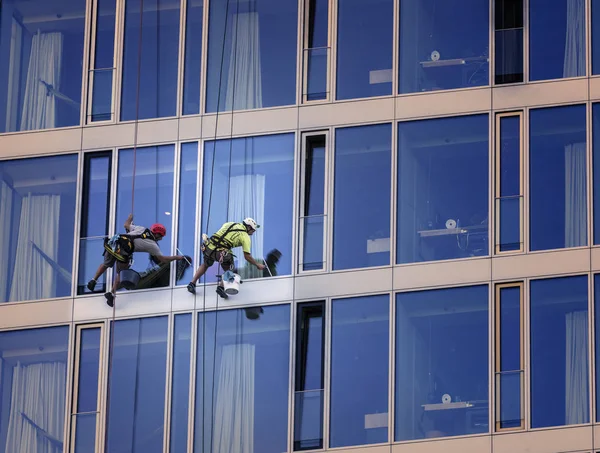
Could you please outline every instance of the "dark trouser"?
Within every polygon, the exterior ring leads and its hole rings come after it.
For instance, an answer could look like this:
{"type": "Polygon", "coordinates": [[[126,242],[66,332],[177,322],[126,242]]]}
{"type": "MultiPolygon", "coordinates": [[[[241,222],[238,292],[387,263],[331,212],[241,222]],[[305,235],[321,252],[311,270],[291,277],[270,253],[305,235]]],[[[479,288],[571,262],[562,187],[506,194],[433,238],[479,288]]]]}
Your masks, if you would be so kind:
{"type": "Polygon", "coordinates": [[[215,261],[220,263],[222,268],[226,271],[232,269],[234,264],[234,260],[230,250],[221,250],[219,251],[208,248],[206,248],[204,252],[204,262],[209,268],[213,265],[215,261]]]}

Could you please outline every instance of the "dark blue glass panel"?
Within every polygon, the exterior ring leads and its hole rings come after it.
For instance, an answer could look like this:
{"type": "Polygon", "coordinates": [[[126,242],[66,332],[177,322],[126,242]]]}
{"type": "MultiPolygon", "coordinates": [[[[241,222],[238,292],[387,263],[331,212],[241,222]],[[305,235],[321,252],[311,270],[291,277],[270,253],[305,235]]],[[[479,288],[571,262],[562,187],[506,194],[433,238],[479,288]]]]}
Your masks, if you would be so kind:
{"type": "Polygon", "coordinates": [[[328,87],[327,82],[329,51],[327,48],[305,50],[305,54],[307,69],[307,74],[306,99],[310,101],[327,99],[328,87]]]}
{"type": "Polygon", "coordinates": [[[400,0],[399,93],[407,93],[471,87],[489,84],[489,2],[478,0],[448,0],[441,2],[434,0],[400,0]]]}
{"type": "Polygon", "coordinates": [[[82,414],[73,416],[74,425],[73,425],[76,430],[75,439],[74,453],[89,453],[95,451],[96,429],[96,424],[97,414],[82,414]]]}
{"type": "Polygon", "coordinates": [[[531,427],[536,428],[588,423],[590,418],[589,414],[588,341],[588,282],[586,276],[576,276],[532,281],[530,285],[531,364],[531,427]]]}
{"type": "Polygon", "coordinates": [[[496,152],[499,152],[500,164],[500,192],[498,195],[501,197],[521,195],[521,179],[520,175],[521,159],[521,141],[520,124],[521,120],[519,116],[500,117],[500,149],[496,152]]]}
{"type": "Polygon", "coordinates": [[[116,9],[116,0],[97,0],[97,6],[96,29],[96,36],[94,60],[94,69],[112,69],[114,66],[114,47],[115,31],[116,9]]]}
{"type": "Polygon", "coordinates": [[[180,10],[179,12],[179,2],[173,3],[168,0],[127,0],[125,7],[125,19],[122,92],[121,97],[121,121],[176,116],[177,84],[180,10]],[[139,114],[138,110],[138,69],[140,38],[141,35],[141,60],[139,64],[139,114]],[[140,33],[140,9],[143,5],[141,28],[140,33]]]}
{"type": "Polygon", "coordinates": [[[93,74],[92,110],[92,121],[107,121],[111,120],[112,110],[112,92],[113,70],[114,69],[107,69],[95,70],[93,74]]]}
{"type": "Polygon", "coordinates": [[[390,264],[390,232],[391,138],[392,130],[390,124],[376,125],[336,129],[335,152],[334,200],[333,265],[334,270],[368,267],[390,264]]]}
{"type": "Polygon", "coordinates": [[[62,451],[62,445],[64,432],[67,377],[67,368],[69,356],[69,326],[0,332],[0,453],[31,452],[47,452],[62,451]]]}
{"type": "Polygon", "coordinates": [[[600,74],[600,0],[591,0],[591,30],[592,52],[591,58],[592,62],[592,74],[595,75],[600,74]]]}
{"type": "Polygon", "coordinates": [[[517,83],[523,82],[524,49],[523,38],[523,28],[513,29],[499,30],[495,32],[495,84],[517,83]]]}
{"type": "Polygon", "coordinates": [[[81,331],[79,366],[79,381],[77,399],[77,413],[88,412],[93,412],[97,410],[99,369],[101,328],[94,328],[92,329],[85,329],[81,331]]]}
{"type": "MultiPolygon", "coordinates": [[[[596,274],[594,277],[594,314],[595,330],[594,353],[596,364],[600,364],[600,274],[596,274]]],[[[595,406],[596,408],[596,421],[600,421],[600,397],[596,396],[595,406]]],[[[596,388],[600,388],[600,369],[596,365],[595,372],[596,388]]]]}
{"type": "MultiPolygon", "coordinates": [[[[254,258],[261,260],[274,250],[281,252],[281,256],[275,268],[270,271],[275,275],[287,275],[291,273],[292,230],[293,208],[294,134],[274,135],[205,142],[204,158],[202,232],[211,235],[219,229],[223,223],[230,221],[240,222],[247,217],[253,217],[261,227],[251,237],[252,247],[251,251],[254,258]]],[[[237,248],[232,250],[236,257],[236,269],[243,278],[257,278],[270,275],[267,270],[259,271],[252,265],[245,262],[241,248],[237,248]]],[[[206,274],[208,281],[214,281],[214,275],[218,272],[217,265],[213,265],[206,274]]]]}
{"type": "Polygon", "coordinates": [[[306,271],[323,269],[324,262],[323,260],[324,230],[324,216],[316,216],[303,219],[304,224],[302,264],[302,269],[306,271]]]}
{"type": "Polygon", "coordinates": [[[212,451],[235,452],[240,444],[246,444],[250,450],[263,453],[279,453],[287,450],[289,378],[290,310],[289,305],[263,306],[263,313],[254,321],[247,317],[247,309],[219,311],[218,318],[213,311],[198,317],[198,351],[197,355],[194,453],[202,453],[212,451]],[[234,423],[234,420],[243,420],[247,423],[234,423]]]}
{"type": "Polygon", "coordinates": [[[600,103],[594,103],[592,106],[592,120],[593,128],[592,132],[593,146],[592,156],[593,174],[593,212],[594,217],[593,220],[594,245],[600,244],[600,103]]]}
{"type": "Polygon", "coordinates": [[[188,413],[190,394],[189,389],[191,354],[191,338],[192,314],[175,315],[172,381],[171,407],[170,447],[169,453],[187,453],[188,426],[188,413]]]}
{"type": "Polygon", "coordinates": [[[532,81],[582,76],[586,75],[586,47],[585,0],[529,0],[529,53],[530,57],[529,68],[530,74],[528,78],[532,81]]]}
{"type": "Polygon", "coordinates": [[[162,453],[164,428],[168,317],[154,317],[119,321],[114,324],[113,332],[114,338],[110,357],[109,392],[106,447],[105,452],[110,453],[124,447],[131,451],[142,451],[146,453],[162,453]]]}
{"type": "Polygon", "coordinates": [[[186,115],[200,113],[201,54],[202,48],[203,2],[198,2],[191,0],[186,0],[187,7],[186,12],[185,48],[184,65],[183,98],[183,114],[186,115]]]}
{"type": "Polygon", "coordinates": [[[81,95],[83,68],[84,33],[86,21],[86,0],[67,0],[60,2],[49,2],[45,0],[20,1],[16,0],[5,0],[0,3],[0,133],[80,125],[81,95]]]}
{"type": "Polygon", "coordinates": [[[473,286],[468,287],[401,293],[396,295],[396,318],[395,441],[486,433],[489,429],[488,392],[488,286],[473,286]]]}
{"type": "Polygon", "coordinates": [[[328,43],[328,28],[329,0],[309,0],[309,13],[308,38],[308,42],[306,47],[310,49],[322,47],[327,47],[328,43]]]}
{"type": "MultiPolygon", "coordinates": [[[[177,254],[181,254],[190,257],[194,256],[196,213],[198,203],[197,198],[198,156],[198,142],[192,143],[184,143],[181,145],[179,201],[178,242],[178,249],[177,254]]],[[[182,282],[186,283],[190,281],[194,271],[194,267],[190,265],[181,276],[177,275],[177,283],[182,282]]]]}
{"type": "Polygon", "coordinates": [[[390,307],[388,294],[372,296],[333,300],[332,307],[330,433],[330,448],[361,445],[388,442],[388,394],[389,354],[389,315],[390,307]]]}
{"type": "Polygon", "coordinates": [[[303,450],[321,449],[323,444],[323,407],[324,401],[323,396],[324,390],[309,390],[295,393],[294,443],[294,451],[303,450]]]}
{"type": "Polygon", "coordinates": [[[483,256],[488,255],[488,193],[489,127],[487,114],[405,122],[398,123],[398,190],[396,263],[406,263],[483,256]]]}
{"type": "Polygon", "coordinates": [[[0,161],[0,230],[4,239],[0,242],[0,302],[11,302],[69,296],[71,292],[75,213],[77,182],[78,156],[74,154],[40,158],[0,161]]]}
{"type": "Polygon", "coordinates": [[[587,224],[586,129],[586,109],[584,105],[531,110],[530,115],[530,244],[531,251],[581,246],[587,245],[587,224]]]}
{"type": "Polygon", "coordinates": [[[500,289],[500,314],[500,330],[499,334],[500,342],[500,369],[496,371],[512,371],[521,369],[521,347],[520,343],[521,321],[521,316],[520,287],[508,287],[500,289]]]}
{"type": "Polygon", "coordinates": [[[522,371],[514,371],[510,372],[506,372],[497,375],[497,387],[500,393],[497,400],[499,416],[497,420],[500,429],[514,428],[521,427],[523,422],[522,403],[521,399],[522,385],[522,371]]]}
{"type": "Polygon", "coordinates": [[[499,246],[501,252],[516,250],[520,250],[521,246],[521,229],[520,222],[522,197],[511,197],[498,200],[500,231],[499,246]]]}
{"type": "Polygon", "coordinates": [[[298,4],[296,0],[250,0],[246,2],[223,1],[210,3],[209,16],[207,85],[206,90],[206,112],[213,112],[230,110],[251,109],[295,104],[298,4]]]}

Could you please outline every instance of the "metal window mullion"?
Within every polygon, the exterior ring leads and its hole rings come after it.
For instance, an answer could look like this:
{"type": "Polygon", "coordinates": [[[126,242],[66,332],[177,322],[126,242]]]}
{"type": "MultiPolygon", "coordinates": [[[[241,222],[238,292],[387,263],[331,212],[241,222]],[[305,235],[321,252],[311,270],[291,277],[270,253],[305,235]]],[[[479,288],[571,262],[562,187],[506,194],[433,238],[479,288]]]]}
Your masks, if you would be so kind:
{"type": "Polygon", "coordinates": [[[327,298],[324,302],[325,329],[324,330],[324,357],[323,364],[324,380],[323,403],[323,449],[325,450],[329,448],[330,440],[330,407],[331,383],[331,361],[332,353],[331,349],[332,341],[332,304],[333,302],[331,298],[327,298]]]}
{"type": "Polygon", "coordinates": [[[329,139],[326,148],[326,154],[325,163],[326,167],[325,176],[325,205],[324,210],[326,217],[324,224],[326,226],[325,230],[324,253],[326,257],[323,269],[325,272],[333,270],[333,244],[334,212],[335,154],[335,128],[331,127],[329,131],[329,139]]]}
{"type": "Polygon", "coordinates": [[[389,301],[389,347],[388,352],[389,357],[388,396],[388,443],[393,444],[395,436],[395,371],[395,355],[396,321],[396,308],[394,292],[388,293],[389,301]]]}
{"type": "Polygon", "coordinates": [[[171,409],[172,403],[172,385],[174,348],[175,314],[171,312],[168,316],[167,352],[165,388],[164,405],[164,412],[163,427],[164,431],[163,436],[163,451],[168,452],[170,448],[171,409]]]}
{"type": "Polygon", "coordinates": [[[297,304],[293,302],[290,305],[290,338],[289,357],[288,386],[289,390],[288,395],[288,422],[287,451],[290,452],[294,451],[294,444],[295,432],[294,428],[295,424],[295,370],[297,365],[296,361],[297,315],[297,304]]]}
{"type": "MultiPolygon", "coordinates": [[[[591,5],[591,0],[585,0],[584,10],[585,20],[585,47],[586,69],[585,75],[589,77],[592,73],[592,51],[591,30],[592,26],[591,5]]],[[[588,89],[589,87],[589,81],[588,83],[588,89]]]]}
{"type": "Polygon", "coordinates": [[[522,242],[523,252],[525,253],[529,252],[530,243],[529,220],[530,205],[529,176],[530,173],[529,164],[530,149],[529,144],[529,112],[531,111],[526,107],[522,113],[522,120],[521,125],[522,129],[521,136],[521,144],[522,148],[521,161],[522,167],[521,171],[522,183],[523,211],[522,220],[522,242]]]}
{"type": "Polygon", "coordinates": [[[495,0],[489,0],[488,4],[489,12],[488,16],[489,24],[489,30],[488,45],[490,50],[488,54],[488,86],[493,88],[496,84],[495,50],[496,38],[495,10],[495,0]]]}
{"type": "Polygon", "coordinates": [[[94,75],[95,65],[95,53],[97,33],[98,0],[88,0],[89,5],[88,7],[89,14],[86,26],[86,35],[88,44],[84,50],[84,59],[83,68],[85,76],[85,80],[81,81],[88,98],[84,98],[82,93],[82,105],[85,105],[85,108],[80,110],[85,111],[82,124],[85,126],[91,118],[92,112],[94,75]]]}
{"type": "Polygon", "coordinates": [[[594,273],[590,272],[588,275],[588,358],[589,364],[588,368],[589,390],[589,418],[588,423],[596,423],[596,393],[595,370],[596,370],[595,355],[596,344],[595,339],[595,296],[594,273]]]}
{"type": "MultiPolygon", "coordinates": [[[[201,115],[206,114],[207,110],[206,105],[206,100],[208,64],[208,56],[209,24],[210,0],[203,0],[204,3],[203,8],[202,29],[201,56],[201,61],[200,68],[201,66],[200,81],[200,95],[199,114],[201,115]]],[[[201,133],[198,137],[202,137],[201,133]]]]}
{"type": "Polygon", "coordinates": [[[304,104],[306,101],[305,96],[307,83],[305,58],[306,30],[306,23],[305,16],[306,18],[307,5],[311,0],[298,0],[298,20],[297,43],[297,64],[296,73],[297,81],[296,85],[297,97],[297,104],[304,104]]]}
{"type": "Polygon", "coordinates": [[[328,82],[327,87],[328,87],[327,100],[330,102],[335,102],[337,95],[337,76],[336,78],[337,70],[337,48],[338,42],[337,38],[338,10],[338,0],[330,0],[329,17],[329,41],[327,78],[328,82]]]}
{"type": "Polygon", "coordinates": [[[586,105],[586,182],[586,198],[587,234],[587,241],[586,245],[590,246],[594,246],[593,231],[594,208],[593,183],[593,118],[592,102],[587,102],[586,105]]]}
{"type": "Polygon", "coordinates": [[[68,445],[67,449],[62,449],[69,452],[74,451],[74,444],[76,432],[77,417],[76,416],[76,410],[78,399],[79,387],[78,383],[79,381],[81,337],[81,330],[79,326],[72,324],[70,330],[70,344],[74,346],[69,347],[69,351],[68,366],[71,370],[68,375],[67,386],[68,403],[65,408],[68,414],[68,418],[65,424],[65,433],[63,445],[68,445]]]}
{"type": "Polygon", "coordinates": [[[529,76],[529,52],[529,33],[530,29],[529,18],[529,0],[523,0],[523,65],[523,83],[527,83],[530,81],[529,76]]]}
{"type": "Polygon", "coordinates": [[[101,342],[103,354],[100,359],[100,373],[98,377],[99,389],[98,401],[99,401],[98,409],[100,413],[97,432],[96,447],[99,452],[105,451],[106,438],[108,433],[108,401],[109,391],[108,393],[109,379],[109,372],[111,356],[111,337],[114,333],[115,326],[111,325],[112,321],[109,317],[103,323],[104,327],[103,330],[106,334],[101,336],[101,342]]]}
{"type": "Polygon", "coordinates": [[[180,0],[179,34],[178,46],[178,67],[176,106],[176,117],[181,117],[183,114],[183,93],[185,66],[185,50],[187,26],[186,22],[187,12],[187,0],[180,0]]]}
{"type": "Polygon", "coordinates": [[[298,264],[300,260],[301,253],[298,246],[301,242],[299,233],[301,229],[299,217],[295,213],[299,213],[302,205],[299,202],[299,197],[304,191],[304,185],[300,183],[302,176],[302,162],[303,148],[301,140],[304,140],[302,134],[298,131],[294,133],[293,172],[292,207],[292,218],[291,245],[291,275],[294,276],[298,274],[300,269],[298,264]]]}
{"type": "Polygon", "coordinates": [[[396,195],[398,191],[398,129],[396,121],[390,122],[391,128],[391,150],[390,163],[391,167],[390,172],[390,223],[389,246],[389,260],[388,265],[393,267],[396,263],[397,237],[396,238],[397,224],[397,202],[396,195]]]}
{"type": "MultiPolygon", "coordinates": [[[[124,51],[125,19],[126,12],[125,5],[126,0],[117,0],[115,28],[115,35],[114,39],[115,43],[115,51],[113,63],[115,70],[113,81],[113,95],[114,117],[113,121],[116,123],[120,122],[121,100],[121,89],[123,81],[123,67],[124,51]]],[[[143,14],[143,12],[140,7],[140,14],[143,14]]]]}
{"type": "MultiPolygon", "coordinates": [[[[119,162],[119,148],[115,148],[113,151],[111,166],[111,188],[109,204],[109,225],[108,238],[115,234],[116,228],[116,205],[118,186],[119,162]]],[[[105,274],[106,286],[106,292],[111,291],[111,284],[114,271],[113,268],[108,268],[105,274]]]]}
{"type": "MultiPolygon", "coordinates": [[[[202,255],[201,248],[202,241],[201,239],[203,223],[205,219],[202,217],[204,204],[203,195],[204,166],[205,146],[206,140],[201,138],[198,140],[197,161],[196,210],[195,241],[195,246],[194,255],[197,263],[199,263],[202,255]]],[[[194,296],[194,308],[198,309],[197,296],[194,296]]],[[[217,156],[213,155],[213,159],[217,156]]]]}
{"type": "Polygon", "coordinates": [[[531,393],[531,330],[530,325],[531,311],[530,288],[530,279],[525,279],[522,288],[522,301],[523,326],[522,333],[524,342],[522,350],[523,358],[523,402],[522,402],[524,422],[524,430],[531,430],[531,422],[532,418],[530,397],[531,393]]]}
{"type": "MultiPolygon", "coordinates": [[[[173,193],[171,215],[171,226],[172,230],[171,241],[171,247],[170,254],[175,255],[179,255],[178,245],[179,243],[179,217],[180,195],[180,189],[182,181],[182,160],[183,147],[181,141],[177,141],[174,145],[174,156],[173,193]]],[[[169,271],[170,287],[177,286],[176,275],[177,266],[169,262],[170,273],[169,271]]]]}
{"type": "MultiPolygon", "coordinates": [[[[81,217],[83,198],[83,179],[85,175],[85,155],[81,149],[78,154],[78,161],[76,183],[77,192],[75,198],[75,208],[73,248],[71,280],[71,297],[77,296],[77,284],[79,276],[79,261],[81,234],[80,225],[81,227],[81,217]]],[[[81,132],[83,135],[83,130],[81,132]]]]}
{"type": "Polygon", "coordinates": [[[198,312],[194,311],[191,314],[191,336],[190,359],[189,388],[188,393],[189,397],[188,402],[188,417],[187,450],[188,453],[192,453],[194,445],[194,437],[195,409],[196,411],[195,401],[197,357],[198,343],[198,326],[199,316],[198,312]]]}

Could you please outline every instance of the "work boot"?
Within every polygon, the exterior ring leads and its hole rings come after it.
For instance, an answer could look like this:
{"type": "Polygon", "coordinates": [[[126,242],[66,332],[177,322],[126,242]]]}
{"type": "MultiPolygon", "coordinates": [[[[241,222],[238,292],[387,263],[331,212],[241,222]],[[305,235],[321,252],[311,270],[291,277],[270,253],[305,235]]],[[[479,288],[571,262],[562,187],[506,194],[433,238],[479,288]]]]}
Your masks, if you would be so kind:
{"type": "Polygon", "coordinates": [[[93,279],[91,279],[87,284],[87,289],[88,287],[89,291],[93,292],[97,282],[93,279]]]}
{"type": "Polygon", "coordinates": [[[103,295],[105,296],[107,305],[112,308],[114,305],[114,295],[110,292],[108,292],[103,295]]]}
{"type": "Polygon", "coordinates": [[[187,290],[192,294],[196,294],[195,286],[191,281],[187,286],[187,290]]]}
{"type": "Polygon", "coordinates": [[[228,297],[228,296],[225,291],[223,287],[218,285],[216,291],[218,295],[224,299],[227,299],[228,297]]]}

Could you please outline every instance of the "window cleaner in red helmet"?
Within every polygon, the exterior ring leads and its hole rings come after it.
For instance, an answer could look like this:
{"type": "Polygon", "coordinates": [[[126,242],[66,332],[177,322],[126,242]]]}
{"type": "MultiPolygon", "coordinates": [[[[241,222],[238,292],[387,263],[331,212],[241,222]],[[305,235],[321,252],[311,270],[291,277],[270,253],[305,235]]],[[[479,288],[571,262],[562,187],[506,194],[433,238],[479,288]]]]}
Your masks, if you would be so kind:
{"type": "MultiPolygon", "coordinates": [[[[214,234],[209,238],[203,237],[202,249],[204,260],[196,272],[192,280],[188,285],[187,288],[190,293],[195,294],[195,287],[197,282],[212,265],[215,261],[219,262],[224,271],[232,270],[234,263],[233,255],[230,250],[236,247],[242,247],[245,260],[254,265],[260,270],[264,269],[265,265],[257,262],[251,255],[251,241],[250,237],[260,227],[254,219],[250,218],[245,218],[242,223],[232,222],[227,222],[214,234]]],[[[220,281],[217,287],[217,293],[223,298],[228,298],[222,283],[220,281]]]]}
{"type": "Polygon", "coordinates": [[[87,288],[93,292],[98,279],[108,268],[112,267],[116,264],[116,270],[112,290],[104,295],[109,306],[114,306],[114,297],[119,286],[120,282],[120,272],[124,269],[128,269],[131,265],[134,252],[147,252],[159,262],[164,263],[185,259],[181,255],[171,256],[167,256],[163,255],[158,245],[158,241],[162,240],[166,235],[167,232],[165,226],[159,223],[155,223],[149,228],[132,224],[134,214],[130,214],[127,219],[124,225],[127,234],[119,234],[115,235],[111,238],[105,238],[103,255],[105,260],[99,266],[93,279],[88,282],[87,288]]]}

